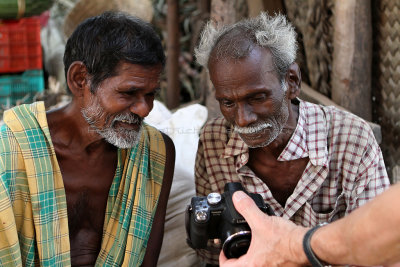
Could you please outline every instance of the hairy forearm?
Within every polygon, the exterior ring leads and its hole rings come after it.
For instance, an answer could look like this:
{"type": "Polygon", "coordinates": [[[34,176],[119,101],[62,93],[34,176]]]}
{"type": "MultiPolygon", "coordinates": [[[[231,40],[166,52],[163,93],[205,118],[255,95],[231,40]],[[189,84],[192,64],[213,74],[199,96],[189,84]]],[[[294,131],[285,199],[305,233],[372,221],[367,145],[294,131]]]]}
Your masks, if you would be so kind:
{"type": "Polygon", "coordinates": [[[400,184],[394,186],[365,205],[356,210],[348,216],[316,231],[311,241],[311,245],[316,255],[321,259],[332,264],[382,265],[393,263],[400,261],[400,233],[399,229],[400,221],[400,214],[398,206],[400,202],[400,184]]]}

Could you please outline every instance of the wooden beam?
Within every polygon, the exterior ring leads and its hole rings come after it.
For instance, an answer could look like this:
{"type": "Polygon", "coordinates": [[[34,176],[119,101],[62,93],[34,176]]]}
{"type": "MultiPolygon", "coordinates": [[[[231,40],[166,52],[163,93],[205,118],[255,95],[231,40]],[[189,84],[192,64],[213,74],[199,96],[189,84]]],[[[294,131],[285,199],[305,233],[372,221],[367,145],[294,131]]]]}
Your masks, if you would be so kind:
{"type": "Polygon", "coordinates": [[[167,9],[168,7],[167,16],[167,58],[166,63],[167,85],[166,104],[169,109],[173,109],[179,106],[180,100],[180,92],[179,69],[179,61],[180,51],[179,36],[180,38],[179,29],[179,9],[178,0],[167,0],[167,9]]]}

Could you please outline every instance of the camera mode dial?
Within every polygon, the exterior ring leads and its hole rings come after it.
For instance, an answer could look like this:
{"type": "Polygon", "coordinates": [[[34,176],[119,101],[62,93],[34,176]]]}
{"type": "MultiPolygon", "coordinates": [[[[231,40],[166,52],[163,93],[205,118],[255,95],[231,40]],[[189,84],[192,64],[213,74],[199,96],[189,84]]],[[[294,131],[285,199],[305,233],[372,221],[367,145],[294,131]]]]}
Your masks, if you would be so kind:
{"type": "Polygon", "coordinates": [[[214,193],[209,193],[207,197],[207,201],[209,205],[216,205],[220,203],[221,201],[221,195],[219,193],[213,192],[214,193]]]}

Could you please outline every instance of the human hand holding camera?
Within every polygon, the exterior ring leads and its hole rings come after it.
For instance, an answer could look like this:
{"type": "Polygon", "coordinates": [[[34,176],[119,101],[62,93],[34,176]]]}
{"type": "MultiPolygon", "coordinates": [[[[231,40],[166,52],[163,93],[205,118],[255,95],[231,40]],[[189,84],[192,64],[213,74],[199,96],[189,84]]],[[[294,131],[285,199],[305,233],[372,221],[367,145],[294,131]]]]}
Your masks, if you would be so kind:
{"type": "Polygon", "coordinates": [[[233,194],[232,200],[236,209],[246,220],[251,229],[251,242],[248,250],[246,254],[238,258],[227,259],[227,258],[222,250],[219,259],[221,267],[258,266],[302,266],[308,262],[306,257],[302,249],[302,243],[304,235],[308,229],[298,226],[291,222],[276,216],[269,216],[262,212],[250,197],[242,191],[238,191],[233,194]]]}
{"type": "MultiPolygon", "coordinates": [[[[233,182],[225,184],[224,193],[220,194],[216,192],[211,193],[206,196],[201,196],[193,197],[189,206],[186,212],[186,228],[188,237],[187,241],[190,247],[194,249],[206,249],[208,240],[213,239],[221,240],[222,248],[227,258],[237,258],[246,253],[250,245],[251,237],[251,229],[241,214],[237,212],[232,201],[232,195],[237,191],[245,191],[241,183],[233,182]]],[[[270,215],[274,215],[272,210],[264,201],[261,195],[252,193],[246,193],[259,211],[270,215]]]]}

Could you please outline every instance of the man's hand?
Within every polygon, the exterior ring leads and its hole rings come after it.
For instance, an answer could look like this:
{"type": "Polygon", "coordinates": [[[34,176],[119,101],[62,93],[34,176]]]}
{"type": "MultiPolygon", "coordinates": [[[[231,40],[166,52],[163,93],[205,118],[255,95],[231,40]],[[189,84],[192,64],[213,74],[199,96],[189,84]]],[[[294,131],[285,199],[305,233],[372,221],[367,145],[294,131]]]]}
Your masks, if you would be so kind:
{"type": "Polygon", "coordinates": [[[308,229],[298,226],[291,222],[275,216],[269,216],[260,211],[252,199],[243,192],[239,191],[234,193],[233,198],[233,202],[237,211],[247,220],[252,232],[252,240],[248,252],[244,255],[237,259],[227,259],[222,250],[219,259],[221,267],[264,266],[302,266],[308,262],[302,248],[302,240],[305,234],[308,229]]]}

